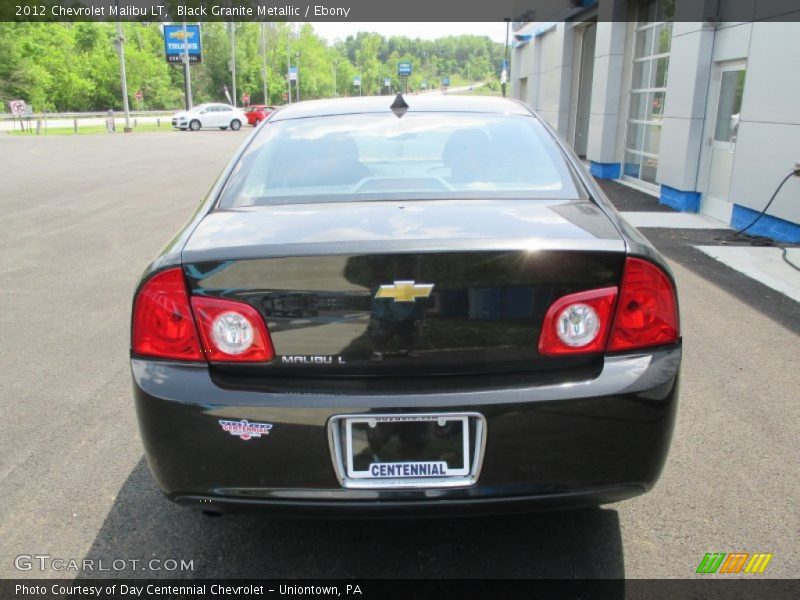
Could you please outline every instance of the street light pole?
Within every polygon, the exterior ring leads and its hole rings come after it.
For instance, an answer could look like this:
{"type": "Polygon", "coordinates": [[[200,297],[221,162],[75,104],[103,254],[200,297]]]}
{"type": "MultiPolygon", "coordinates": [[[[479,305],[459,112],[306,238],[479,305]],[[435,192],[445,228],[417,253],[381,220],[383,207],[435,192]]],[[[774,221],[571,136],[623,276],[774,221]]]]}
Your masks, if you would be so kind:
{"type": "Polygon", "coordinates": [[[188,48],[188,38],[186,21],[183,21],[183,42],[184,46],[183,59],[184,79],[185,97],[185,106],[187,111],[191,110],[193,105],[190,75],[190,66],[188,48]]]}
{"type": "Polygon", "coordinates": [[[231,63],[230,67],[232,80],[232,94],[233,106],[236,107],[237,103],[236,76],[235,36],[235,24],[231,22],[229,23],[230,29],[231,59],[231,63]]]}
{"type": "Polygon", "coordinates": [[[269,104],[267,82],[267,67],[266,44],[266,35],[265,37],[266,22],[261,22],[261,39],[262,61],[262,80],[263,88],[264,104],[269,104]]]}
{"type": "Polygon", "coordinates": [[[296,97],[298,102],[300,102],[300,96],[299,73],[299,65],[301,54],[298,50],[296,53],[296,71],[297,69],[296,76],[296,97]]]}
{"type": "Polygon", "coordinates": [[[334,88],[334,98],[338,97],[337,90],[337,70],[338,60],[334,60],[333,62],[333,66],[334,82],[333,80],[334,88]]]}
{"type": "Polygon", "coordinates": [[[505,80],[501,81],[502,95],[504,98],[506,95],[506,88],[507,84],[506,81],[510,75],[510,64],[508,60],[508,50],[509,36],[510,20],[506,18],[506,35],[504,53],[504,70],[506,71],[506,75],[505,80]]]}
{"type": "Polygon", "coordinates": [[[123,108],[125,113],[125,123],[124,132],[131,132],[132,130],[130,126],[130,116],[126,76],[124,49],[124,39],[121,22],[117,21],[117,37],[116,41],[117,45],[120,64],[121,90],[122,92],[123,108]]]}

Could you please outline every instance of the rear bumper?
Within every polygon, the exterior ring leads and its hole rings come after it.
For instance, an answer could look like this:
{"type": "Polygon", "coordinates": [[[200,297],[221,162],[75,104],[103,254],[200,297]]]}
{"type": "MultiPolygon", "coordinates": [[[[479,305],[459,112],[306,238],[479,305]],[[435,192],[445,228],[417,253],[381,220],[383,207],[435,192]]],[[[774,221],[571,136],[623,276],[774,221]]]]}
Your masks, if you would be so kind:
{"type": "Polygon", "coordinates": [[[374,517],[444,517],[523,513],[545,510],[555,510],[593,506],[621,501],[644,493],[645,489],[638,486],[609,486],[563,493],[553,493],[530,496],[498,496],[470,499],[449,499],[445,497],[411,500],[349,500],[333,501],[321,499],[313,500],[285,499],[273,495],[257,498],[181,495],[175,496],[171,499],[182,506],[220,514],[258,512],[268,512],[279,515],[307,517],[365,518],[374,517]]]}
{"type": "Polygon", "coordinates": [[[579,506],[613,502],[644,493],[654,485],[662,469],[670,443],[677,404],[681,347],[607,358],[602,373],[596,379],[566,384],[452,393],[347,395],[310,393],[271,393],[220,388],[204,366],[135,359],[131,361],[138,418],[148,463],[161,489],[172,499],[184,505],[221,512],[260,509],[282,512],[355,514],[361,516],[372,513],[427,514],[479,513],[579,506]],[[481,413],[486,419],[486,443],[480,475],[474,485],[455,488],[377,490],[343,488],[337,474],[328,438],[330,418],[337,415],[397,412],[461,412],[481,413]],[[220,419],[273,424],[268,435],[245,441],[221,429],[220,419]]]}

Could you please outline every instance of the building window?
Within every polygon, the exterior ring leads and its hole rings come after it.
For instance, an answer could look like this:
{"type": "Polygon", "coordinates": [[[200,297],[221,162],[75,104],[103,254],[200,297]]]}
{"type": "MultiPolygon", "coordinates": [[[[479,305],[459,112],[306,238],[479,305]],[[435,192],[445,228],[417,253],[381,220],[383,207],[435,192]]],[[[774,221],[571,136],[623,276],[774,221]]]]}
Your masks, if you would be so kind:
{"type": "Polygon", "coordinates": [[[714,141],[729,142],[735,137],[738,129],[746,72],[744,68],[723,71],[715,126],[714,141]]]}
{"type": "Polygon", "coordinates": [[[671,20],[674,14],[674,0],[657,0],[639,5],[634,39],[633,58],[624,157],[623,176],[654,185],[658,163],[662,119],[667,82],[672,28],[671,20]]]}

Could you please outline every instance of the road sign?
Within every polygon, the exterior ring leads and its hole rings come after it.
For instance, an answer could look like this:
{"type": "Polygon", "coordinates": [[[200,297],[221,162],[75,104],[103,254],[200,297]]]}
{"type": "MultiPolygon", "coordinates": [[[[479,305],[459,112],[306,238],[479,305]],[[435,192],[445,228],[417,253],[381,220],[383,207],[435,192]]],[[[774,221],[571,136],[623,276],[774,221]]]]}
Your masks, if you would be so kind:
{"type": "Polygon", "coordinates": [[[402,77],[406,77],[412,74],[412,66],[410,62],[399,62],[398,65],[398,76],[402,77]]]}
{"type": "Polygon", "coordinates": [[[389,78],[385,78],[384,81],[384,86],[388,88],[389,87],[391,86],[391,79],[389,78]]]}
{"type": "Polygon", "coordinates": [[[443,77],[441,81],[441,85],[444,87],[449,87],[450,85],[450,81],[449,77],[443,77]]]}
{"type": "Polygon", "coordinates": [[[138,101],[142,101],[143,97],[143,93],[141,90],[137,90],[137,91],[135,94],[135,96],[138,101]]]}
{"type": "Polygon", "coordinates": [[[202,58],[200,34],[200,25],[187,25],[185,33],[182,25],[164,25],[164,31],[165,51],[167,62],[174,63],[182,63],[184,54],[185,46],[188,46],[188,55],[190,63],[198,63],[202,62],[202,58]]]}
{"type": "Polygon", "coordinates": [[[244,92],[241,97],[242,103],[246,105],[249,104],[250,100],[250,96],[248,93],[244,92]]]}
{"type": "Polygon", "coordinates": [[[288,69],[288,79],[291,81],[297,81],[298,72],[298,68],[296,66],[291,68],[291,65],[288,69]]]}
{"type": "Polygon", "coordinates": [[[361,85],[361,77],[359,76],[354,76],[353,81],[353,86],[356,87],[360,87],[361,85]]]}
{"type": "Polygon", "coordinates": [[[17,115],[21,115],[25,113],[26,109],[26,105],[25,101],[21,100],[13,100],[9,102],[9,106],[12,114],[17,115]]]}

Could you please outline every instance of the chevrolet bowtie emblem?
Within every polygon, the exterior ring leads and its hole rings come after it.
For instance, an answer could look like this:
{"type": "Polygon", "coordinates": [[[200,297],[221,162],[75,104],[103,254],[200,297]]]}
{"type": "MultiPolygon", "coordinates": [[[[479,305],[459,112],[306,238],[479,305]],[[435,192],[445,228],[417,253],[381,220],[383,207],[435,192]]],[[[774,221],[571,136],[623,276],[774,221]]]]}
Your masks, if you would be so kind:
{"type": "Polygon", "coordinates": [[[413,281],[396,281],[391,284],[381,285],[374,298],[393,298],[395,302],[413,302],[418,298],[425,298],[429,297],[435,284],[417,284],[413,281]]]}

